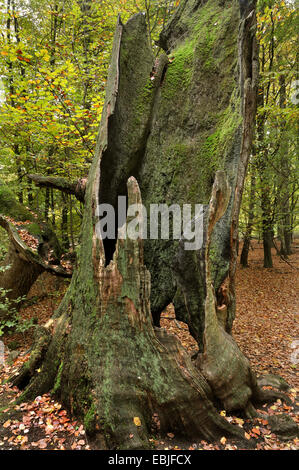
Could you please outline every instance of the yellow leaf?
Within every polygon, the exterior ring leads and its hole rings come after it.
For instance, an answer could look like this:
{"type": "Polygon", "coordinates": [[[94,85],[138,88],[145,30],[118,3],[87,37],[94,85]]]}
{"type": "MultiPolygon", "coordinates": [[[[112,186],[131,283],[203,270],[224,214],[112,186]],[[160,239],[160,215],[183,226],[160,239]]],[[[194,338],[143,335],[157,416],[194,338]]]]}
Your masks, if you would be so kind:
{"type": "Polygon", "coordinates": [[[238,425],[243,426],[244,422],[244,420],[240,418],[235,418],[235,421],[238,425]]]}
{"type": "Polygon", "coordinates": [[[141,425],[141,421],[139,417],[134,417],[134,421],[133,419],[135,425],[138,427],[142,426],[141,425]]]}

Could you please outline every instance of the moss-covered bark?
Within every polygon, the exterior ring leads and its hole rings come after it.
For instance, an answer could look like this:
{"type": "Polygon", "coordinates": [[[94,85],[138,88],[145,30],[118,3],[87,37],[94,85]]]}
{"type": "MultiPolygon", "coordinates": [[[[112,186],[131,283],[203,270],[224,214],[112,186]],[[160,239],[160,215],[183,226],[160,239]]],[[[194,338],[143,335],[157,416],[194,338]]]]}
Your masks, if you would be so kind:
{"type": "Polygon", "coordinates": [[[232,319],[234,303],[233,287],[237,222],[243,183],[250,147],[255,108],[255,57],[254,36],[255,14],[252,6],[240,17],[238,1],[226,5],[216,0],[201,1],[187,0],[182,2],[178,12],[161,37],[161,43],[170,56],[163,55],[158,62],[153,63],[144,16],[136,15],[125,26],[118,19],[108,80],[106,98],[95,155],[87,183],[81,245],[77,270],[64,300],[38,341],[33,362],[40,364],[40,374],[33,374],[30,365],[21,372],[22,401],[51,390],[65,403],[74,414],[83,417],[87,431],[97,439],[99,448],[147,448],[153,413],[158,413],[163,431],[172,430],[176,433],[213,440],[223,435],[240,436],[241,430],[231,425],[217,413],[215,402],[230,410],[240,408],[251,414],[251,400],[265,398],[259,391],[249,364],[227,332],[232,319]],[[184,252],[179,244],[147,241],[144,254],[142,240],[115,240],[109,245],[97,237],[97,207],[100,201],[115,204],[118,195],[127,195],[126,184],[128,179],[128,202],[142,202],[138,184],[132,175],[138,178],[145,203],[205,203],[204,246],[197,252],[184,252]],[[175,298],[179,317],[186,320],[203,353],[194,364],[177,341],[152,323],[152,312],[158,318],[161,308],[175,298]]]}

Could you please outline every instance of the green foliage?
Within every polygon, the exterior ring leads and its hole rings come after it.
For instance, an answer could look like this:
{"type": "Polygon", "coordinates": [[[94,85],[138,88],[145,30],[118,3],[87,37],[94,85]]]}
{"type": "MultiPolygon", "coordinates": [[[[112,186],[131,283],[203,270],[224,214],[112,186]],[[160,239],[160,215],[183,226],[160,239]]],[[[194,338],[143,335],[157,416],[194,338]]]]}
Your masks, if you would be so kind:
{"type": "Polygon", "coordinates": [[[0,312],[2,313],[3,309],[5,312],[9,311],[9,318],[0,320],[0,338],[5,333],[9,333],[11,332],[24,334],[26,332],[30,329],[36,327],[36,319],[34,318],[26,319],[22,319],[13,305],[16,303],[20,303],[21,299],[17,299],[17,301],[13,303],[8,300],[6,296],[7,292],[0,288],[0,312]]]}

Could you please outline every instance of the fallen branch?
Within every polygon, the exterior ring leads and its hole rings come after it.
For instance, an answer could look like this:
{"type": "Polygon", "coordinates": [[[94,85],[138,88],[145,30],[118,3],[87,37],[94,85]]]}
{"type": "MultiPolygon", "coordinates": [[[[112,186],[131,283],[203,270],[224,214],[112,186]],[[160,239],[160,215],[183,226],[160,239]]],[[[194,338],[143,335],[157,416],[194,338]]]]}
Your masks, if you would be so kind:
{"type": "Polygon", "coordinates": [[[45,176],[38,174],[30,174],[26,177],[40,187],[46,187],[56,189],[65,193],[73,195],[81,202],[84,202],[86,183],[87,180],[85,178],[81,178],[76,181],[72,182],[62,177],[45,176]]]}

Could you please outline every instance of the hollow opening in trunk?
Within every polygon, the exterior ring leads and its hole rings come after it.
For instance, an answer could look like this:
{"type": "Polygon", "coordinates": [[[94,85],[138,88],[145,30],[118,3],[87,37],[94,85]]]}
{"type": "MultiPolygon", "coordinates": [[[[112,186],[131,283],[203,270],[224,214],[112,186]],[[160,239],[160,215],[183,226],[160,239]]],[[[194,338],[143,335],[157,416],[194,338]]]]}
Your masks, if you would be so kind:
{"type": "Polygon", "coordinates": [[[118,237],[118,232],[125,223],[128,204],[128,198],[127,194],[120,194],[117,199],[117,203],[113,205],[114,212],[114,216],[115,238],[103,238],[103,242],[105,254],[105,266],[108,266],[112,259],[115,251],[118,237]]]}
{"type": "Polygon", "coordinates": [[[160,319],[160,327],[165,328],[168,332],[177,336],[183,346],[193,359],[198,355],[199,349],[197,342],[190,333],[188,325],[185,323],[176,319],[176,314],[174,305],[171,303],[165,308],[161,314],[160,319]]]}
{"type": "Polygon", "coordinates": [[[99,218],[100,222],[104,225],[101,225],[101,236],[103,243],[105,254],[105,266],[109,265],[113,258],[117,243],[119,230],[124,226],[126,219],[127,210],[128,202],[128,198],[127,193],[121,190],[117,193],[118,195],[112,203],[110,201],[109,203],[105,202],[104,204],[109,204],[111,207],[101,212],[101,216],[99,218]],[[108,217],[108,210],[111,213],[108,217]]]}

